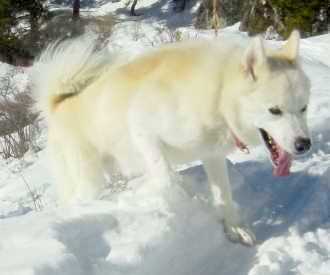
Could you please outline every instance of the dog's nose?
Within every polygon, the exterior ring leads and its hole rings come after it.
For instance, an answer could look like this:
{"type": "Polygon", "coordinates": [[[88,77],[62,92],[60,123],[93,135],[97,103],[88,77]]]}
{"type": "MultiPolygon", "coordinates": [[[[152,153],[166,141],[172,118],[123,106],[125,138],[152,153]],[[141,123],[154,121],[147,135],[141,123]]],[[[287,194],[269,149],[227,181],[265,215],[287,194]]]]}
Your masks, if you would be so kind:
{"type": "Polygon", "coordinates": [[[298,137],[295,142],[295,147],[296,151],[298,154],[302,154],[306,152],[310,149],[311,145],[311,140],[308,138],[298,137]]]}

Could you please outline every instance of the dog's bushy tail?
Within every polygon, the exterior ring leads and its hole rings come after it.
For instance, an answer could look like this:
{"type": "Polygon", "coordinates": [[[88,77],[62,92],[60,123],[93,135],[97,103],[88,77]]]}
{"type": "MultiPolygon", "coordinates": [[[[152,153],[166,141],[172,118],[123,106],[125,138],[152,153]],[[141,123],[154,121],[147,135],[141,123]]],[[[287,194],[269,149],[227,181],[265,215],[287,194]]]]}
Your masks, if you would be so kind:
{"type": "Polygon", "coordinates": [[[48,46],[43,52],[34,65],[32,71],[32,79],[34,96],[36,101],[36,108],[43,113],[46,118],[48,118],[62,99],[69,97],[81,92],[89,84],[91,80],[100,75],[110,62],[110,55],[106,49],[96,51],[97,45],[97,37],[91,33],[80,37],[62,42],[58,41],[48,46]]]}

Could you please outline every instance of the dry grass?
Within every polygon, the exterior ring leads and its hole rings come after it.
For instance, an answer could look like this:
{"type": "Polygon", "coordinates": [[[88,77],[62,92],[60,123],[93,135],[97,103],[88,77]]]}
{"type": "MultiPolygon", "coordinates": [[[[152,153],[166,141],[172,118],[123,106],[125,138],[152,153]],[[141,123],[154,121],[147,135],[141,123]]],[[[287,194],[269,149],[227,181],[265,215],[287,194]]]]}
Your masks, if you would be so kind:
{"type": "Polygon", "coordinates": [[[28,86],[24,91],[19,91],[16,85],[14,78],[15,74],[17,74],[17,69],[13,69],[0,78],[1,87],[0,88],[0,155],[6,159],[11,157],[16,158],[21,158],[30,148],[37,149],[38,147],[35,143],[35,138],[39,132],[38,114],[32,111],[31,107],[33,103],[28,86]]]}

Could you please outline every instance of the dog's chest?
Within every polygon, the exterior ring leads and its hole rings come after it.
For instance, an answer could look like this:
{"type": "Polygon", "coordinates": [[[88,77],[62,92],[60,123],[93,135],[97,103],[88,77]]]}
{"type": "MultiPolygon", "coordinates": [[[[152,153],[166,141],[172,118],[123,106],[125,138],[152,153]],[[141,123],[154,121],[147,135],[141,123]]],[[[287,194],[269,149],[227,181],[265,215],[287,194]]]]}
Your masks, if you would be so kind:
{"type": "Polygon", "coordinates": [[[209,129],[204,127],[197,128],[193,131],[189,130],[184,131],[182,129],[176,133],[178,134],[170,137],[172,138],[163,140],[164,144],[163,145],[164,152],[167,156],[170,161],[176,163],[183,163],[200,159],[202,159],[217,152],[219,150],[224,151],[228,151],[232,146],[229,129],[224,125],[220,125],[222,126],[213,129],[209,129]]]}

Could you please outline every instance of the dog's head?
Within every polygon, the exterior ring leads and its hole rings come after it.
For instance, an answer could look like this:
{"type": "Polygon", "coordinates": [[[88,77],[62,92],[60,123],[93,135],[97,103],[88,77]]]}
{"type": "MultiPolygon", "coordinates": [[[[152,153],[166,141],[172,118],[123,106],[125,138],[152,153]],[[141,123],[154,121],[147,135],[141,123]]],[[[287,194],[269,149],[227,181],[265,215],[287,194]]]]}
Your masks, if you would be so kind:
{"type": "Polygon", "coordinates": [[[299,41],[300,37],[298,31],[293,31],[287,43],[280,50],[269,50],[265,49],[262,39],[258,37],[254,39],[243,55],[242,66],[245,77],[250,79],[250,83],[253,87],[248,94],[241,99],[239,105],[241,109],[240,113],[242,124],[247,126],[246,137],[242,131],[242,141],[249,143],[249,140],[255,140],[257,134],[262,142],[269,151],[271,160],[274,167],[274,174],[278,176],[284,176],[289,174],[291,163],[293,157],[307,152],[311,146],[311,140],[309,136],[306,118],[306,114],[308,107],[310,88],[310,82],[301,68],[298,61],[299,41]]]}

